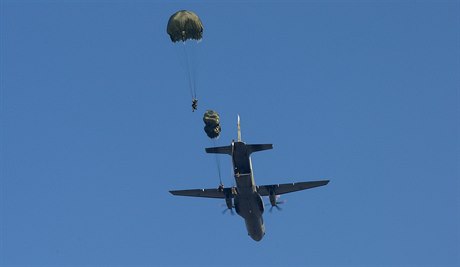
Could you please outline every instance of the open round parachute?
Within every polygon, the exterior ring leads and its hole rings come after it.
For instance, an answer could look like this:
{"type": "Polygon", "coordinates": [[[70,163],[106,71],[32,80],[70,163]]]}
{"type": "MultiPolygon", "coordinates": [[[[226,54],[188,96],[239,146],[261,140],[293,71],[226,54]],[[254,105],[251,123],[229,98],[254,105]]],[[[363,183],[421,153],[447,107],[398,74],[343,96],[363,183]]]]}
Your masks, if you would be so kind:
{"type": "Polygon", "coordinates": [[[218,113],[212,110],[208,110],[204,113],[203,120],[205,124],[204,131],[205,131],[209,138],[213,139],[218,137],[221,131],[220,120],[218,113]]]}
{"type": "Polygon", "coordinates": [[[193,11],[182,10],[177,12],[171,16],[168,22],[167,28],[167,32],[173,42],[183,41],[184,42],[189,39],[199,40],[202,38],[203,28],[202,23],[200,19],[193,11]]]}

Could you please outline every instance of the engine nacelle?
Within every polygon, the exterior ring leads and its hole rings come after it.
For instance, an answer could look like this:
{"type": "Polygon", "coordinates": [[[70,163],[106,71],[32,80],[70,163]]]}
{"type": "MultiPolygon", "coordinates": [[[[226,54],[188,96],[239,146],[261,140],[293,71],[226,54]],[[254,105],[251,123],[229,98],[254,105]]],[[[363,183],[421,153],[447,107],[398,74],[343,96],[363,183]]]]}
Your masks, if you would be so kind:
{"type": "Polygon", "coordinates": [[[270,193],[269,196],[269,198],[271,206],[276,206],[277,204],[277,196],[273,193],[274,194],[270,193]]]}
{"type": "Polygon", "coordinates": [[[233,198],[231,196],[227,195],[225,199],[227,208],[231,210],[231,208],[232,210],[234,206],[233,203],[233,198]]]}
{"type": "Polygon", "coordinates": [[[223,185],[220,185],[218,189],[223,192],[224,192],[225,196],[226,205],[228,209],[232,210],[235,207],[233,199],[237,194],[237,191],[235,187],[229,188],[224,188],[223,185]]]}

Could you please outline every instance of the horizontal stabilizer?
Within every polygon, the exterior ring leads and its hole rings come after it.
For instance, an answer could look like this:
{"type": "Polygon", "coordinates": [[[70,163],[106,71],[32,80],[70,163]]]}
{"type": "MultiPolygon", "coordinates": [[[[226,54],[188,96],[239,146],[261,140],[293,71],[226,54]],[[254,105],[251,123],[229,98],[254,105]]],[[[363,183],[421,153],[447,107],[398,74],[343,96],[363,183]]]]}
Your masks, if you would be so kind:
{"type": "Polygon", "coordinates": [[[319,181],[304,182],[292,183],[282,184],[266,185],[258,186],[257,189],[258,193],[262,196],[269,196],[270,194],[279,195],[297,191],[308,189],[321,186],[327,185],[329,182],[329,180],[323,180],[319,181]]]}
{"type": "Polygon", "coordinates": [[[247,146],[247,150],[250,155],[251,153],[266,150],[273,149],[273,144],[252,144],[248,145],[245,146],[247,146]]]}
{"type": "Polygon", "coordinates": [[[206,153],[223,154],[233,155],[232,154],[232,146],[224,146],[222,147],[215,147],[207,148],[205,149],[206,153]]]}
{"type": "Polygon", "coordinates": [[[174,190],[169,192],[172,194],[178,196],[203,197],[208,198],[221,198],[221,199],[225,198],[225,190],[213,189],[192,189],[190,190],[174,190]]]}

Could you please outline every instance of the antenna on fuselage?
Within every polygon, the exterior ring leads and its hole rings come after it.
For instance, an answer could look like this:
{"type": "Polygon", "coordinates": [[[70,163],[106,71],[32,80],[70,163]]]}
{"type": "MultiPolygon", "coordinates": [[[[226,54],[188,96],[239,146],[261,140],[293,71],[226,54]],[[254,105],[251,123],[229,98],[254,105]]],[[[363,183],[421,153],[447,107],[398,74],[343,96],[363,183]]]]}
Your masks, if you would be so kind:
{"type": "Polygon", "coordinates": [[[240,117],[238,113],[237,127],[238,133],[238,137],[237,135],[238,139],[238,142],[241,142],[241,134],[240,121],[240,117]]]}

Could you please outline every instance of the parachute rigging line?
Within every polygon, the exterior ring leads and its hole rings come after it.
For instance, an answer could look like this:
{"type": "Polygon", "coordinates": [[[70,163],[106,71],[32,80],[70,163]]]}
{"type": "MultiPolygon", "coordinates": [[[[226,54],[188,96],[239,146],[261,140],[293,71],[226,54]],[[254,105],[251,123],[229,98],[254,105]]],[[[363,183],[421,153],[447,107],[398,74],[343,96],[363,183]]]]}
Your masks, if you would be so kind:
{"type": "Polygon", "coordinates": [[[190,61],[189,54],[187,50],[186,44],[187,43],[183,42],[183,49],[185,57],[186,63],[187,80],[190,88],[190,91],[192,99],[196,99],[196,89],[195,80],[192,74],[191,66],[190,61]]]}
{"type": "MultiPolygon", "coordinates": [[[[221,166],[219,154],[214,154],[215,156],[218,173],[219,179],[219,184],[222,185],[223,185],[222,181],[221,172],[221,166]]],[[[217,143],[215,139],[212,139],[213,143],[213,146],[216,147],[217,147],[217,143]]]]}

